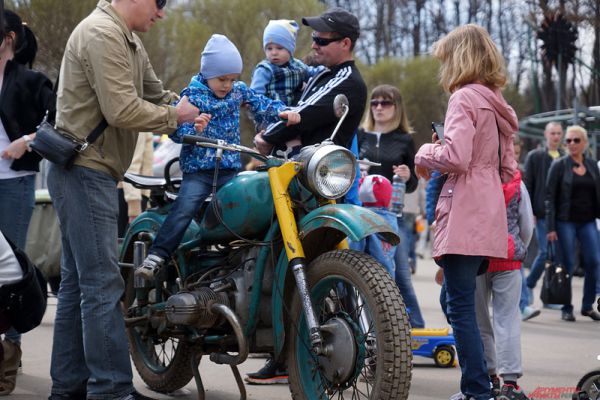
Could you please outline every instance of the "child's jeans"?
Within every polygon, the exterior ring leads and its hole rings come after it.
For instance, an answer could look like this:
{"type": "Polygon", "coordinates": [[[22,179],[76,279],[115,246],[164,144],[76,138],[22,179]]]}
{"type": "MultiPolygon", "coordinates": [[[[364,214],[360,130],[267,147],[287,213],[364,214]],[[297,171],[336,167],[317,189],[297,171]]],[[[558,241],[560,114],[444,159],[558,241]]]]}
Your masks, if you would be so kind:
{"type": "MultiPolygon", "coordinates": [[[[394,257],[397,247],[381,239],[376,233],[365,238],[358,242],[350,242],[350,248],[358,251],[362,251],[370,255],[383,265],[393,279],[395,276],[395,264],[394,257]]],[[[390,211],[384,208],[372,207],[366,207],[368,208],[384,218],[385,221],[391,225],[396,233],[398,233],[398,227],[396,215],[390,211]]]]}
{"type": "MultiPolygon", "coordinates": [[[[204,201],[208,198],[212,191],[214,170],[207,170],[189,174],[184,172],[182,183],[176,200],[167,217],[161,227],[154,242],[149,251],[150,254],[154,254],[164,259],[168,259],[178,246],[193,218],[204,201]]],[[[220,170],[217,184],[217,188],[219,188],[233,178],[237,172],[236,170],[220,170]]]]}

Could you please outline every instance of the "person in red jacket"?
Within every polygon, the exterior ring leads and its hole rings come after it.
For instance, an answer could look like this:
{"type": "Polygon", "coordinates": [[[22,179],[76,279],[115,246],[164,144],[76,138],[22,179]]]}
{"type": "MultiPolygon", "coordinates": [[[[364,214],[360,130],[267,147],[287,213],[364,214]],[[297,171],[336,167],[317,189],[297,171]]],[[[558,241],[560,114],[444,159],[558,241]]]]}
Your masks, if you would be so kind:
{"type": "Polygon", "coordinates": [[[527,247],[532,237],[534,224],[532,208],[527,190],[521,179],[521,173],[517,170],[512,180],[502,185],[507,213],[508,237],[508,253],[506,259],[490,258],[487,273],[477,276],[476,287],[476,317],[484,347],[484,353],[489,375],[495,391],[494,395],[499,399],[528,399],[517,383],[517,379],[522,376],[520,330],[521,318],[519,305],[522,282],[521,265],[527,254],[527,247]],[[493,322],[490,318],[489,306],[492,302],[493,322]],[[498,373],[504,382],[501,389],[498,373]]]}

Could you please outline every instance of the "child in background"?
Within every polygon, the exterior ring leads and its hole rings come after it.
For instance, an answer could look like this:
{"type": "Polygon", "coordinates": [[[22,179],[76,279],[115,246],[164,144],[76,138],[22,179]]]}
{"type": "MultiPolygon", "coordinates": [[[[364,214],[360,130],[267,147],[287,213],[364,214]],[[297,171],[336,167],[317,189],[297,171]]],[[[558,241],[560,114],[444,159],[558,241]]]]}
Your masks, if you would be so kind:
{"type": "MultiPolygon", "coordinates": [[[[285,111],[286,106],[282,101],[272,100],[249,89],[243,82],[237,81],[242,71],[242,58],[234,44],[226,36],[215,34],[208,41],[202,53],[200,73],[192,78],[189,86],[181,92],[181,97],[187,96],[192,104],[199,108],[205,117],[202,135],[209,138],[223,140],[229,143],[240,144],[239,114],[241,105],[246,103],[258,119],[265,123],[278,121],[279,117],[288,119],[288,124],[298,123],[301,117],[297,112],[285,111]]],[[[136,269],[135,275],[147,280],[153,279],[154,272],[164,264],[178,246],[188,226],[199,208],[211,192],[215,165],[215,149],[183,144],[180,156],[180,164],[183,175],[182,183],[176,200],[140,268],[136,269]]],[[[220,165],[217,187],[220,187],[233,178],[241,167],[239,152],[224,151],[220,165]]],[[[198,134],[193,123],[180,125],[170,137],[177,143],[181,143],[183,136],[198,134]]]]}
{"type": "MultiPolygon", "coordinates": [[[[392,186],[389,180],[381,175],[368,175],[360,179],[359,186],[359,200],[363,203],[363,207],[368,208],[384,218],[385,221],[392,226],[395,232],[398,233],[397,215],[390,211],[389,207],[392,195],[392,186]]],[[[362,251],[370,255],[383,265],[390,274],[393,279],[395,275],[395,262],[394,258],[396,246],[389,243],[383,240],[377,235],[373,234],[358,242],[351,242],[350,247],[355,250],[362,251]]]]}
{"type": "MultiPolygon", "coordinates": [[[[293,57],[299,26],[294,20],[270,20],[263,33],[263,49],[267,57],[255,66],[250,87],[255,91],[272,99],[279,100],[290,106],[295,105],[300,98],[304,86],[309,78],[324,70],[324,67],[312,67],[293,57]]],[[[287,148],[292,150],[287,152],[288,157],[298,152],[302,142],[297,138],[286,143],[287,148]]],[[[265,129],[267,124],[257,123],[257,132],[265,129]]]]}
{"type": "Polygon", "coordinates": [[[517,170],[512,180],[502,185],[507,212],[508,232],[508,255],[506,259],[490,258],[487,273],[477,276],[475,297],[476,317],[483,343],[486,362],[496,398],[501,400],[528,399],[517,383],[517,379],[522,376],[521,351],[521,315],[519,305],[521,294],[521,265],[526,256],[527,248],[532,236],[534,224],[532,208],[527,190],[521,179],[521,173],[517,170]],[[490,299],[492,303],[493,323],[490,319],[489,307],[490,299]],[[501,389],[498,373],[503,381],[501,389]]]}

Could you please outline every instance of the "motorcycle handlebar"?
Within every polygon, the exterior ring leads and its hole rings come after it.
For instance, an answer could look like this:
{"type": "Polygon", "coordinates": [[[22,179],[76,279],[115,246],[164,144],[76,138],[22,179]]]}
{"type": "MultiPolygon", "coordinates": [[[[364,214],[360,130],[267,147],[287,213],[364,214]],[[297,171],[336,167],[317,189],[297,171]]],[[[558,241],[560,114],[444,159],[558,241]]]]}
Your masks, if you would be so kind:
{"type": "Polygon", "coordinates": [[[194,145],[200,143],[206,143],[215,145],[219,144],[219,140],[195,135],[184,135],[182,139],[183,143],[190,144],[194,145]]]}

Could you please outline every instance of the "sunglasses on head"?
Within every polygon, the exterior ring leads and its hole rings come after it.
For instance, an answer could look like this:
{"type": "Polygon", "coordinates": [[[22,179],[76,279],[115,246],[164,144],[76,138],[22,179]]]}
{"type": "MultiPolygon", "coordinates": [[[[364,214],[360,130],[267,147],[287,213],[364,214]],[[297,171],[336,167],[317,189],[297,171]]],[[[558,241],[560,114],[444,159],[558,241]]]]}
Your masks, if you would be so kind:
{"type": "Polygon", "coordinates": [[[166,6],[167,0],[156,0],[156,5],[159,10],[163,9],[166,6]]]}
{"type": "Polygon", "coordinates": [[[565,139],[566,143],[569,144],[572,142],[576,144],[579,144],[581,142],[581,138],[576,138],[570,139],[572,138],[569,138],[565,139]]]}
{"type": "Polygon", "coordinates": [[[385,107],[389,107],[395,104],[393,103],[395,102],[388,100],[371,100],[370,102],[370,106],[374,108],[375,108],[380,105],[385,108],[385,107]]]}
{"type": "Polygon", "coordinates": [[[313,42],[320,47],[324,47],[334,42],[343,40],[345,38],[341,37],[329,38],[324,38],[316,36],[313,33],[312,38],[313,42]]]}

